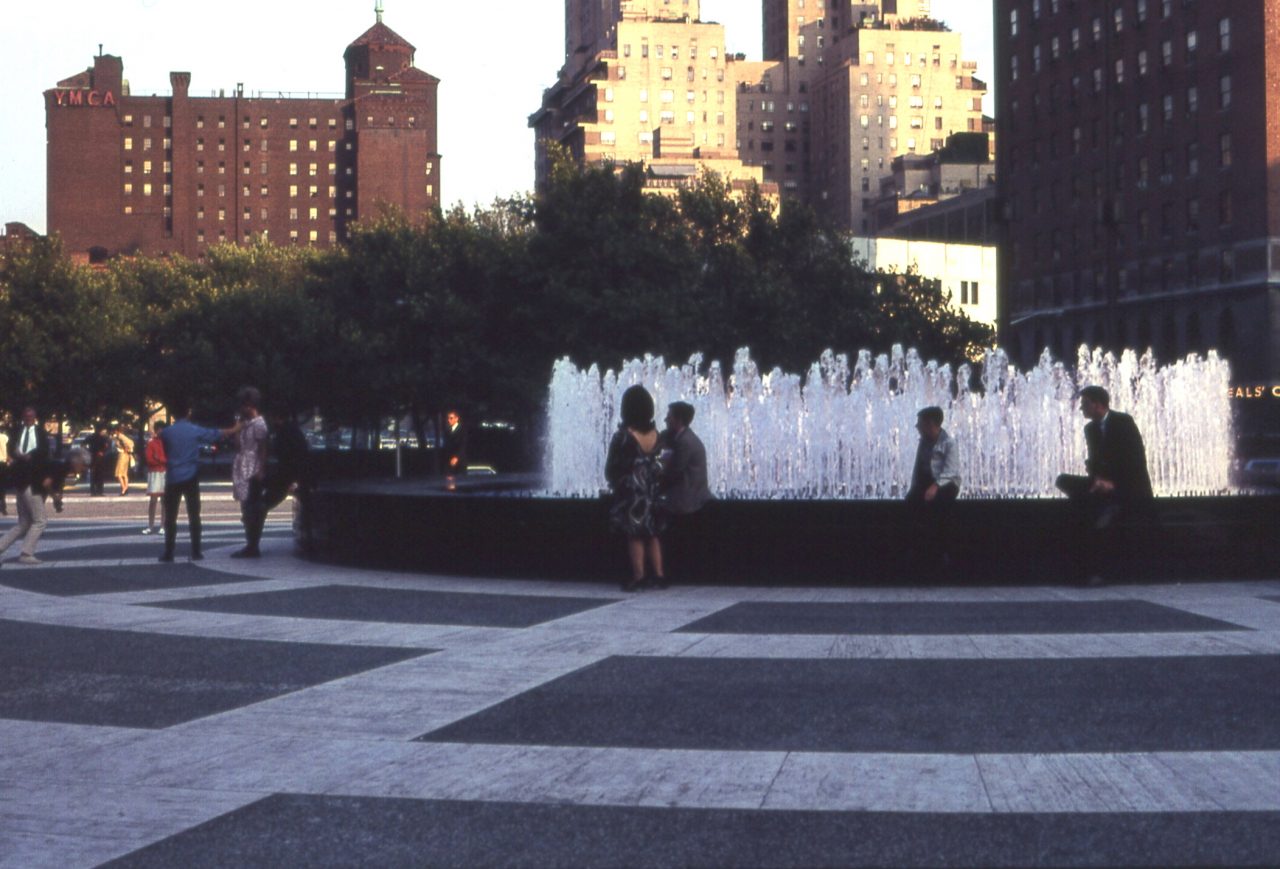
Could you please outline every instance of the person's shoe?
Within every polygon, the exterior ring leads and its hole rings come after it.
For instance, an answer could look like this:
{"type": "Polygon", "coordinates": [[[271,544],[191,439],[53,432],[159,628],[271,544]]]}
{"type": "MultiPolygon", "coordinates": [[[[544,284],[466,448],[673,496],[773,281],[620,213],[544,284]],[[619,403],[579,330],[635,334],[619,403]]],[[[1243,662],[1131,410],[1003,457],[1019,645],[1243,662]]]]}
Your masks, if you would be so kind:
{"type": "Polygon", "coordinates": [[[158,561],[164,563],[172,563],[174,560],[174,556],[171,552],[167,552],[158,557],[158,561]]]}
{"type": "Polygon", "coordinates": [[[638,592],[642,590],[644,586],[644,579],[631,579],[621,584],[621,589],[623,592],[632,593],[638,592]]]}
{"type": "Polygon", "coordinates": [[[646,581],[646,587],[657,590],[664,590],[669,588],[669,580],[664,576],[651,576],[646,581]]]}
{"type": "Polygon", "coordinates": [[[247,558],[256,558],[260,557],[260,552],[257,548],[247,547],[247,546],[233,553],[229,557],[238,559],[247,558]]]}
{"type": "Polygon", "coordinates": [[[63,503],[61,498],[54,498],[53,501],[53,506],[56,513],[60,513],[63,512],[63,503]]]}
{"type": "Polygon", "coordinates": [[[154,533],[155,529],[150,527],[142,529],[141,533],[144,535],[150,535],[154,533]]]}
{"type": "Polygon", "coordinates": [[[190,560],[195,561],[199,561],[204,559],[202,552],[198,551],[193,551],[190,556],[190,560]]]}
{"type": "Polygon", "coordinates": [[[30,554],[21,554],[17,560],[19,564],[28,565],[38,565],[44,562],[35,556],[30,554]]]}

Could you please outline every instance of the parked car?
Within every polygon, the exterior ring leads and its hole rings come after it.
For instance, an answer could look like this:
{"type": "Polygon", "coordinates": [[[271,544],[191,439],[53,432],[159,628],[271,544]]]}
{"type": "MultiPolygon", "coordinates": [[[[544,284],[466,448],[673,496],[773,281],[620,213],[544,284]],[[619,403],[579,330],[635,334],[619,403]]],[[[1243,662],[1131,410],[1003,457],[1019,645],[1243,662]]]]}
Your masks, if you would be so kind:
{"type": "Polygon", "coordinates": [[[1244,462],[1240,475],[1240,483],[1245,486],[1280,488],[1280,457],[1268,457],[1249,459],[1244,462]]]}

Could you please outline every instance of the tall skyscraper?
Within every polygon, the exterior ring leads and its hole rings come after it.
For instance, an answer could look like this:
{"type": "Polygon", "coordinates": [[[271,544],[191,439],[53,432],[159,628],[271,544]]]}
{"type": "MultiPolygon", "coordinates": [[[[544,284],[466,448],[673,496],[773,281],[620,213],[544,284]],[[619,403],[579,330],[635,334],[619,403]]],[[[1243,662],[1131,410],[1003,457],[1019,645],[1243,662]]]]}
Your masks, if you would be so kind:
{"type": "Polygon", "coordinates": [[[977,64],[962,59],[961,35],[929,17],[929,2],[837,2],[833,0],[764,0],[764,62],[739,63],[738,138],[742,159],[762,168],[766,179],[778,182],[784,195],[806,200],[854,233],[869,234],[874,228],[873,213],[882,176],[889,174],[894,157],[938,151],[953,132],[982,132],[982,98],[987,87],[973,75],[977,64]]]}
{"type": "Polygon", "coordinates": [[[710,168],[735,185],[764,181],[761,169],[743,165],[735,142],[737,76],[735,59],[726,56],[724,26],[700,21],[699,0],[566,0],[566,59],[555,84],[544,92],[542,107],[528,119],[535,132],[538,182],[546,177],[550,143],[561,145],[576,159],[587,164],[638,162],[648,166],[651,187],[674,189],[710,168]]]}
{"type": "Polygon", "coordinates": [[[197,257],[212,243],[264,237],[275,243],[329,245],[344,239],[352,223],[390,204],[416,215],[440,201],[440,156],[437,149],[436,103],[437,79],[414,66],[414,47],[384,24],[379,11],[375,24],[346,48],[346,94],[325,98],[292,96],[274,92],[247,94],[241,86],[206,97],[192,96],[190,72],[171,72],[171,96],[132,96],[119,57],[100,54],[89,68],[44,92],[48,141],[48,228],[62,236],[68,254],[96,262],[118,254],[175,252],[197,257]]]}
{"type": "Polygon", "coordinates": [[[1054,0],[997,0],[996,21],[998,189],[1006,222],[1002,259],[1005,340],[1027,363],[1045,347],[1071,358],[1080,344],[1155,349],[1162,361],[1214,347],[1227,355],[1240,383],[1280,383],[1280,0],[1133,0],[1105,5],[1054,0]]]}

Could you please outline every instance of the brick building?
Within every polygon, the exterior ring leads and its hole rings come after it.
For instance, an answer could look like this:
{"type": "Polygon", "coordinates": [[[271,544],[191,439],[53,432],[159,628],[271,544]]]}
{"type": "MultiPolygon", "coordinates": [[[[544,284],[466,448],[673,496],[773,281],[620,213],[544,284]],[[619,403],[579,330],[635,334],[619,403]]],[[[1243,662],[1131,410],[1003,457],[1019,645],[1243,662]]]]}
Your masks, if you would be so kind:
{"type": "Polygon", "coordinates": [[[1051,0],[996,0],[996,27],[998,192],[1004,226],[1001,267],[1003,341],[1026,364],[1044,347],[1071,359],[1080,344],[1154,349],[1163,361],[1215,347],[1231,360],[1237,383],[1280,383],[1280,0],[1126,0],[1104,4],[1051,0]]]}
{"type": "Polygon", "coordinates": [[[939,151],[952,133],[983,132],[982,100],[987,86],[975,77],[976,63],[962,59],[962,36],[930,17],[930,3],[917,0],[858,2],[842,0],[763,0],[763,62],[739,63],[738,138],[743,161],[763,167],[765,179],[777,182],[785,195],[805,200],[839,225],[863,236],[873,233],[881,179],[890,174],[893,158],[939,151]]]}
{"type": "MultiPolygon", "coordinates": [[[[549,173],[549,143],[557,143],[582,164],[643,163],[648,169],[648,190],[670,194],[696,180],[702,171],[715,171],[737,191],[765,180],[763,171],[740,161],[735,137],[737,80],[734,60],[726,55],[724,26],[699,20],[699,0],[620,0],[608,4],[593,0],[565,0],[566,60],[554,85],[544,91],[541,107],[528,118],[535,132],[536,176],[540,185],[549,173]]],[[[777,193],[773,185],[766,185],[765,194],[777,193]]]]}
{"type": "Polygon", "coordinates": [[[210,244],[263,237],[275,243],[326,246],[343,240],[353,222],[375,214],[385,203],[417,215],[440,202],[440,158],[437,147],[437,79],[414,66],[414,47],[384,24],[379,13],[377,22],[345,49],[346,95],[296,97],[284,94],[246,93],[242,86],[206,97],[190,94],[191,73],[171,72],[171,96],[130,95],[120,57],[99,54],[91,67],[46,91],[48,230],[61,234],[68,254],[96,262],[121,253],[201,255],[210,244]]]}

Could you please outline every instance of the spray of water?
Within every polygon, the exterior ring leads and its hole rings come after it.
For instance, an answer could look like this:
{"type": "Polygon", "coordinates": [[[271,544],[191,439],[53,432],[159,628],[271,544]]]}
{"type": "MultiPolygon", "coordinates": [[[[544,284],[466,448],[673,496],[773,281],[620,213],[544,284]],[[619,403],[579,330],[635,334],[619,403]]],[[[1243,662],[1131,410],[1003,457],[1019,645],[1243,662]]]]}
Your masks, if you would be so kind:
{"type": "Polygon", "coordinates": [[[916,411],[931,404],[943,407],[948,431],[959,441],[964,497],[1015,498],[1057,496],[1053,481],[1059,472],[1083,473],[1086,449],[1076,393],[1084,385],[1099,384],[1111,392],[1113,408],[1132,414],[1144,435],[1153,484],[1160,495],[1210,494],[1226,491],[1233,443],[1228,364],[1213,352],[1158,367],[1149,353],[1140,357],[1130,350],[1119,356],[1081,346],[1074,371],[1052,357],[1047,349],[1031,371],[1016,371],[1002,350],[991,350],[983,360],[979,388],[971,389],[972,371],[921,360],[916,352],[896,346],[888,356],[861,351],[851,367],[847,356],[824,352],[804,378],[775,369],[762,375],[746,349],[739,350],[727,381],[717,361],[705,367],[700,353],[683,366],[669,367],[660,356],[628,361],[618,371],[580,370],[565,358],[554,365],[548,406],[546,476],[551,495],[594,496],[604,487],[603,468],[608,442],[618,423],[621,392],[636,383],[652,392],[660,417],[668,402],[684,400],[696,407],[695,429],[707,447],[710,487],[721,498],[871,499],[900,497],[909,483],[917,440],[916,411]]]}

